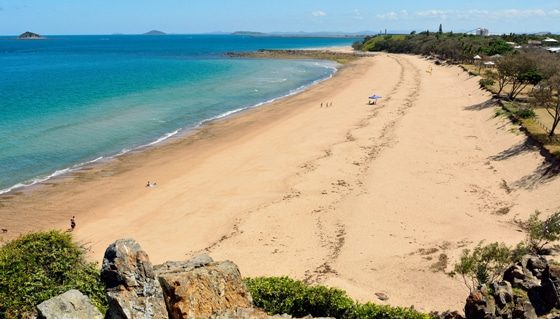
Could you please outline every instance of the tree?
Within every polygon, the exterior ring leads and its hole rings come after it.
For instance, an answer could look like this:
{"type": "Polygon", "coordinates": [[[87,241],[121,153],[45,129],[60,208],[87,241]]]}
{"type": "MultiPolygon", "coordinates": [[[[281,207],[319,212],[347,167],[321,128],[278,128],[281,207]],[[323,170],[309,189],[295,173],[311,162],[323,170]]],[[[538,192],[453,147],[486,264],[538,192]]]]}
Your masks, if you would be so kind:
{"type": "Polygon", "coordinates": [[[516,98],[518,94],[530,84],[536,85],[542,80],[542,76],[538,70],[535,61],[526,53],[520,53],[508,55],[502,58],[497,65],[498,75],[503,78],[498,80],[500,86],[500,81],[511,84],[511,89],[507,96],[511,100],[516,98]]]}
{"type": "Polygon", "coordinates": [[[560,74],[556,74],[533,89],[532,94],[533,104],[537,107],[539,106],[544,107],[547,112],[552,118],[552,125],[547,137],[551,138],[555,135],[555,131],[558,126],[560,122],[560,74]]]}
{"type": "Polygon", "coordinates": [[[511,252],[509,247],[502,243],[493,243],[483,246],[481,241],[473,250],[465,249],[459,260],[455,265],[454,270],[454,274],[460,274],[465,284],[471,292],[484,284],[488,284],[497,280],[502,274],[511,261],[511,252]]]}
{"type": "Polygon", "coordinates": [[[491,78],[495,80],[498,84],[498,89],[497,96],[499,97],[501,93],[505,87],[510,81],[510,77],[508,76],[509,72],[507,71],[508,67],[506,63],[506,60],[502,59],[502,60],[497,62],[496,67],[496,73],[491,72],[492,77],[491,78]]]}
{"type": "Polygon", "coordinates": [[[438,33],[441,34],[443,33],[442,24],[439,25],[438,33]]]}

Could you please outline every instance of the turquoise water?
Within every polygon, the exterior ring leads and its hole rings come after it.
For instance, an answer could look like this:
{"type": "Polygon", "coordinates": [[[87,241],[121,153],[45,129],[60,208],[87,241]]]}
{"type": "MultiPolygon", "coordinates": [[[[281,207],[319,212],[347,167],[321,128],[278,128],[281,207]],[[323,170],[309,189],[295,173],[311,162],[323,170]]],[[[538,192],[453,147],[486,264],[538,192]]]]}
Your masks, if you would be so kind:
{"type": "Polygon", "coordinates": [[[297,48],[348,45],[356,39],[293,38],[226,36],[201,36],[174,35],[170,36],[52,36],[45,40],[23,41],[0,37],[0,193],[35,183],[80,167],[85,163],[108,158],[136,148],[157,143],[182,131],[194,128],[204,122],[293,93],[330,76],[336,71],[332,62],[234,59],[225,58],[224,53],[230,51],[252,51],[263,48],[297,48]]]}

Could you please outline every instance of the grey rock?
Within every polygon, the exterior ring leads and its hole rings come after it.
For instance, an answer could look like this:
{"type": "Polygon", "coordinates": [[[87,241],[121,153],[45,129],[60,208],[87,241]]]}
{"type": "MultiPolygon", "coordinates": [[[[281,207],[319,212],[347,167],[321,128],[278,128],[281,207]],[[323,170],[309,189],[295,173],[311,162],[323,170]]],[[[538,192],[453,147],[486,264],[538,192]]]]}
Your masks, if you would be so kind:
{"type": "MultiPolygon", "coordinates": [[[[503,276],[504,280],[510,282],[513,288],[517,288],[525,290],[529,290],[536,287],[539,287],[541,283],[539,279],[541,275],[544,268],[541,269],[542,264],[542,260],[538,257],[530,256],[523,256],[522,261],[515,264],[510,267],[505,271],[503,276]]],[[[546,259],[544,262],[546,263],[546,259]]]]}
{"type": "Polygon", "coordinates": [[[109,304],[109,309],[105,318],[112,319],[151,319],[153,318],[164,319],[168,318],[162,291],[160,286],[155,276],[152,265],[147,254],[143,251],[138,243],[132,239],[118,240],[107,248],[104,257],[101,272],[101,278],[105,285],[109,304]]]}
{"type": "Polygon", "coordinates": [[[73,289],[43,302],[37,306],[39,313],[39,319],[102,319],[103,316],[96,307],[92,305],[88,297],[82,294],[80,291],[73,289]]]}
{"type": "Polygon", "coordinates": [[[521,299],[516,301],[514,309],[512,311],[512,318],[515,319],[537,319],[537,315],[534,308],[529,300],[525,299],[521,299]]]}
{"type": "Polygon", "coordinates": [[[499,307],[502,308],[513,301],[513,291],[510,282],[506,281],[500,281],[502,282],[497,282],[492,284],[493,291],[493,295],[496,302],[499,307]]]}
{"type": "Polygon", "coordinates": [[[553,308],[560,306],[560,267],[551,265],[547,266],[543,273],[542,277],[541,286],[542,284],[541,295],[543,300],[547,307],[552,309],[553,308]]]}
{"type": "Polygon", "coordinates": [[[387,294],[380,292],[378,292],[374,294],[376,295],[376,296],[379,300],[384,301],[388,300],[389,298],[387,294]]]}
{"type": "Polygon", "coordinates": [[[541,279],[542,275],[546,268],[548,264],[547,260],[545,258],[538,256],[532,256],[528,255],[523,257],[522,261],[522,265],[534,276],[539,279],[541,279]]]}
{"type": "Polygon", "coordinates": [[[464,318],[459,312],[455,311],[447,311],[443,312],[432,312],[428,315],[430,315],[430,318],[443,319],[464,319],[464,318]]]}

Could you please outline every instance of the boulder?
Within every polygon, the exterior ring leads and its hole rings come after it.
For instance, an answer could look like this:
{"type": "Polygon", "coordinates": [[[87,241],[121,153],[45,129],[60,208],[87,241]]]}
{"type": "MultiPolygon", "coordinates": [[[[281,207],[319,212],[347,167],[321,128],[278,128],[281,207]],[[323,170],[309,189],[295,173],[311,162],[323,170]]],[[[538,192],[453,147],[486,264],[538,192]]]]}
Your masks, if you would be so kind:
{"type": "Polygon", "coordinates": [[[511,312],[511,318],[516,319],[537,319],[537,315],[533,306],[529,300],[520,298],[520,299],[515,300],[515,305],[511,312]]]}
{"type": "Polygon", "coordinates": [[[484,319],[495,318],[496,308],[495,302],[493,297],[487,293],[487,289],[484,287],[478,290],[471,292],[466,301],[465,308],[465,317],[468,319],[484,319]]]}
{"type": "Polygon", "coordinates": [[[464,319],[464,318],[459,312],[455,311],[445,311],[443,312],[431,312],[430,314],[430,318],[439,319],[464,319]]]}
{"type": "MultiPolygon", "coordinates": [[[[267,319],[271,318],[263,311],[259,309],[253,308],[239,308],[232,310],[227,310],[213,315],[208,318],[212,319],[267,319]]],[[[291,316],[282,315],[277,319],[291,319],[291,316]]]]}
{"type": "Polygon", "coordinates": [[[204,267],[197,267],[184,271],[175,271],[179,268],[174,266],[167,270],[163,267],[158,267],[158,278],[163,289],[165,301],[170,318],[174,319],[193,318],[204,318],[234,315],[242,308],[253,308],[251,297],[241,277],[238,267],[229,261],[206,264],[204,267]]]}
{"type": "Polygon", "coordinates": [[[542,287],[541,292],[541,296],[543,300],[547,307],[551,309],[560,306],[560,266],[550,265],[546,267],[543,273],[541,283],[542,287]]]}
{"type": "Polygon", "coordinates": [[[103,319],[103,316],[97,308],[93,305],[87,296],[83,295],[80,291],[73,289],[43,302],[37,306],[39,314],[39,319],[103,319]]]}
{"type": "Polygon", "coordinates": [[[503,308],[510,303],[513,302],[513,291],[510,282],[506,281],[497,282],[492,284],[493,291],[493,295],[497,305],[500,309],[503,308]]]}
{"type": "Polygon", "coordinates": [[[541,257],[527,255],[523,257],[521,261],[511,266],[505,271],[503,276],[504,280],[510,282],[513,288],[519,288],[527,291],[533,288],[540,286],[542,273],[547,263],[545,259],[541,257]]]}
{"type": "Polygon", "coordinates": [[[109,304],[109,309],[106,316],[109,319],[149,319],[156,318],[167,319],[168,316],[161,288],[155,276],[152,265],[147,255],[141,248],[137,242],[131,239],[118,240],[107,248],[104,257],[101,272],[101,278],[105,285],[109,304]]]}

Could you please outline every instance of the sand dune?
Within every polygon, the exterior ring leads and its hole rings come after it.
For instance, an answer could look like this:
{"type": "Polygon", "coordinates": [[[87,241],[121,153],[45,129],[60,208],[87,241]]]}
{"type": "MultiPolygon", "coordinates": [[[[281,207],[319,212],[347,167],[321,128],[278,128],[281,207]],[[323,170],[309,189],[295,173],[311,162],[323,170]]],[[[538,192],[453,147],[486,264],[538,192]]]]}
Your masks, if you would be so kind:
{"type": "Polygon", "coordinates": [[[513,218],[525,218],[535,210],[550,213],[560,208],[560,179],[544,175],[547,165],[543,158],[506,119],[494,117],[495,107],[489,102],[490,96],[479,90],[477,81],[455,67],[435,66],[418,57],[385,54],[361,59],[346,66],[332,79],[298,95],[208,126],[191,135],[150,150],[129,155],[29,191],[0,197],[1,226],[10,228],[9,236],[37,229],[66,228],[71,214],[77,217],[76,237],[92,249],[92,258],[100,260],[105,247],[117,238],[133,237],[141,243],[156,263],[171,259],[182,259],[206,250],[216,259],[230,259],[237,263],[245,276],[284,275],[346,289],[355,299],[376,301],[375,292],[387,293],[390,304],[416,307],[422,310],[460,309],[468,292],[460,281],[444,275],[446,257],[449,269],[463,248],[473,246],[481,240],[515,243],[523,236],[512,223],[513,218]],[[366,97],[375,92],[384,97],[377,106],[368,106],[366,97]],[[144,187],[148,179],[159,184],[154,188],[144,187]],[[319,106],[332,101],[332,108],[319,106]]]}

